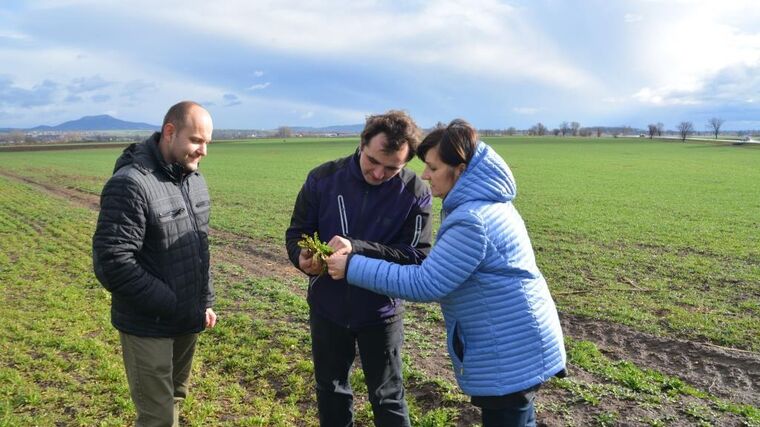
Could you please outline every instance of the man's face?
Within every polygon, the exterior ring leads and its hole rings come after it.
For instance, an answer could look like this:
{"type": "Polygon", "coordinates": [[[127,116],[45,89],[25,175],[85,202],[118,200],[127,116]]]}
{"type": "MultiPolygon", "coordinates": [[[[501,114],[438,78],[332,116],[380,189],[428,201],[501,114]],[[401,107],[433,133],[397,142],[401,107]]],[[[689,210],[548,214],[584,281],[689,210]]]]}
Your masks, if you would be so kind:
{"type": "Polygon", "coordinates": [[[408,144],[404,144],[398,151],[392,152],[386,152],[382,150],[388,142],[385,133],[379,133],[370,139],[368,143],[362,147],[360,153],[360,167],[364,178],[367,183],[371,185],[379,185],[391,179],[399,173],[407,163],[407,156],[409,152],[409,148],[408,144]]]}
{"type": "Polygon", "coordinates": [[[181,128],[177,129],[171,124],[167,124],[164,129],[164,137],[167,141],[169,153],[168,163],[177,163],[181,165],[187,173],[193,172],[197,170],[201,158],[207,155],[207,146],[211,141],[213,126],[211,118],[207,111],[198,107],[193,107],[188,114],[185,125],[181,128]]]}

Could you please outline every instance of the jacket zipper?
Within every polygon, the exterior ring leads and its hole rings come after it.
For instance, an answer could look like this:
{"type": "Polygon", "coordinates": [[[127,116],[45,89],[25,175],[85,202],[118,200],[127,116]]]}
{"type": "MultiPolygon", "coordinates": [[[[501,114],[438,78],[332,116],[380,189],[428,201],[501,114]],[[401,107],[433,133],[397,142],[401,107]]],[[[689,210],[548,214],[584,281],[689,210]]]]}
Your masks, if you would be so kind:
{"type": "MultiPolygon", "coordinates": [[[[351,326],[352,313],[351,294],[351,285],[347,284],[346,297],[346,304],[348,308],[348,324],[347,328],[351,326]]],[[[360,206],[359,219],[358,224],[362,224],[363,212],[366,207],[366,202],[369,190],[368,188],[365,188],[362,197],[362,201],[360,206]]],[[[363,232],[363,228],[364,227],[360,228],[358,234],[355,228],[353,234],[359,238],[358,236],[361,236],[363,232]]]]}
{"type": "MultiPolygon", "coordinates": [[[[198,241],[199,268],[203,262],[202,246],[200,242],[199,233],[196,216],[191,203],[186,185],[189,185],[188,176],[190,175],[184,175],[180,181],[180,188],[183,199],[188,210],[189,217],[195,233],[195,236],[198,241]]],[[[201,327],[203,327],[205,323],[205,312],[201,320],[201,327]]],[[[200,297],[203,294],[200,288],[195,290],[200,297]]],[[[200,276],[203,277],[202,271],[199,271],[200,276]]],[[[205,306],[202,311],[205,311],[205,306]]],[[[201,302],[199,299],[199,306],[201,302]]]]}

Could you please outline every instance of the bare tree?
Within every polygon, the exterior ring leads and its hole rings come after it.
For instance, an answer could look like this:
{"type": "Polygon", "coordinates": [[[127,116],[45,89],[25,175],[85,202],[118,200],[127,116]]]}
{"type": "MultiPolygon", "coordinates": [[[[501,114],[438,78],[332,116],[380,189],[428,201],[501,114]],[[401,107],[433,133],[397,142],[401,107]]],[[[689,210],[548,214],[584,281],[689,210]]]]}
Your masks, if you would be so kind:
{"type": "Polygon", "coordinates": [[[276,137],[283,138],[288,138],[292,136],[292,131],[290,127],[286,126],[279,126],[276,135],[276,137]]]}
{"type": "Polygon", "coordinates": [[[529,133],[531,135],[543,136],[546,134],[547,128],[540,122],[530,128],[529,133]]]}
{"type": "Polygon", "coordinates": [[[685,122],[680,122],[678,126],[677,127],[679,134],[682,140],[682,142],[685,142],[685,140],[693,131],[694,130],[692,122],[688,121],[683,121],[685,122]]]}
{"type": "Polygon", "coordinates": [[[578,122],[573,121],[570,125],[572,132],[572,136],[578,136],[578,132],[580,127],[580,123],[578,122]]]}
{"type": "Polygon", "coordinates": [[[716,140],[717,138],[721,127],[724,122],[722,119],[715,117],[709,119],[707,126],[708,129],[711,129],[714,134],[715,138],[716,140]]]}
{"type": "Polygon", "coordinates": [[[601,127],[597,127],[596,130],[596,134],[597,138],[601,137],[602,131],[601,127]]]}
{"type": "Polygon", "coordinates": [[[560,134],[560,129],[556,128],[555,128],[550,132],[555,136],[559,136],[560,134]]]}
{"type": "Polygon", "coordinates": [[[664,124],[660,122],[659,121],[656,125],[657,136],[662,136],[664,131],[664,124]]]}
{"type": "Polygon", "coordinates": [[[570,129],[570,125],[565,121],[564,121],[560,123],[559,128],[562,136],[564,137],[568,133],[570,129]]]}
{"type": "Polygon", "coordinates": [[[506,134],[510,136],[512,136],[516,134],[516,128],[514,127],[510,127],[506,130],[506,134]]]}
{"type": "Polygon", "coordinates": [[[649,138],[652,139],[657,133],[657,125],[655,124],[649,124],[648,126],[648,130],[649,138]]]}

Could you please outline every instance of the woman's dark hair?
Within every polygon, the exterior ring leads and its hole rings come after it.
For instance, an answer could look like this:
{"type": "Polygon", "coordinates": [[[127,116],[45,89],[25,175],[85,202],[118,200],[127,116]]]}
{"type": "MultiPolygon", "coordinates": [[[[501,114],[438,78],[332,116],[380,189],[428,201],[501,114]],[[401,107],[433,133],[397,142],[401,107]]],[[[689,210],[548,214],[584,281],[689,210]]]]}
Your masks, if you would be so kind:
{"type": "Polygon", "coordinates": [[[410,161],[414,156],[420,141],[421,131],[414,121],[407,113],[397,110],[391,110],[384,114],[367,116],[365,127],[361,134],[361,146],[366,146],[373,137],[381,133],[385,133],[388,142],[383,151],[389,153],[397,152],[402,148],[404,144],[408,144],[409,150],[406,161],[410,161]]]}
{"type": "Polygon", "coordinates": [[[417,154],[423,162],[427,153],[431,148],[438,147],[438,154],[440,159],[446,164],[452,166],[457,166],[463,163],[468,165],[474,154],[478,141],[478,137],[477,132],[473,126],[463,119],[454,119],[446,126],[441,126],[437,127],[427,135],[417,149],[417,154]]]}

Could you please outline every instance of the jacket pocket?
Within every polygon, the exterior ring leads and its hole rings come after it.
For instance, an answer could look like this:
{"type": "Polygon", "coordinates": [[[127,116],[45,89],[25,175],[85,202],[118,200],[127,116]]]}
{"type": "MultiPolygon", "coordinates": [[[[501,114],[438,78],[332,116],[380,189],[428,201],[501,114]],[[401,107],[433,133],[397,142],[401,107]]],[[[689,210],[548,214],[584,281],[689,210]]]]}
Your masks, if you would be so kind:
{"type": "Polygon", "coordinates": [[[200,226],[205,226],[209,223],[210,211],[210,200],[203,200],[195,202],[193,209],[198,222],[200,226]]]}
{"type": "Polygon", "coordinates": [[[173,207],[166,210],[162,210],[157,216],[159,223],[164,223],[172,221],[182,217],[187,217],[187,210],[183,207],[173,207]]]}
{"type": "Polygon", "coordinates": [[[466,347],[465,342],[461,335],[461,329],[458,322],[455,321],[447,332],[447,340],[448,350],[455,374],[458,377],[464,374],[464,361],[466,347]]]}
{"type": "Polygon", "coordinates": [[[455,354],[462,363],[464,362],[465,354],[465,347],[464,342],[461,336],[461,329],[458,323],[456,323],[454,329],[452,341],[452,347],[455,353],[455,354]]]}

